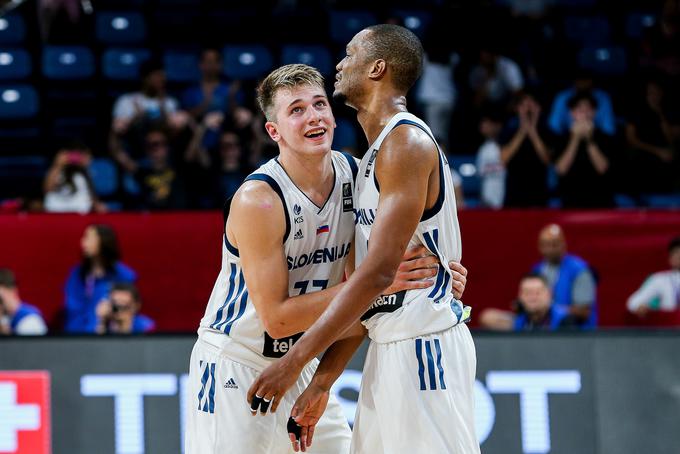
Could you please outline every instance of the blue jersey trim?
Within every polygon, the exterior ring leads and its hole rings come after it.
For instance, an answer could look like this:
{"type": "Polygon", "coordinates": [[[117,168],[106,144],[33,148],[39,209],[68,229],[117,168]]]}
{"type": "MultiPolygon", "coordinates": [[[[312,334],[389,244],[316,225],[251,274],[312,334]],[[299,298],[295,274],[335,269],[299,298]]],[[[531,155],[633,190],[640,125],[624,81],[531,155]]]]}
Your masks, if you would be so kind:
{"type": "Polygon", "coordinates": [[[424,375],[424,364],[422,354],[422,339],[418,338],[419,339],[415,339],[415,344],[416,356],[418,363],[418,373],[420,386],[420,390],[426,390],[426,385],[424,375]]]}
{"type": "Polygon", "coordinates": [[[342,152],[342,154],[347,160],[352,172],[354,182],[356,182],[356,178],[358,174],[358,167],[356,162],[353,156],[348,153],[342,152]]]}
{"type": "Polygon", "coordinates": [[[287,207],[283,193],[278,183],[271,176],[264,174],[260,174],[256,173],[248,176],[244,181],[263,181],[269,184],[270,186],[279,196],[283,205],[284,212],[286,224],[286,229],[283,240],[284,244],[286,242],[289,236],[291,228],[291,224],[289,215],[287,207]]]}
{"type": "Polygon", "coordinates": [[[404,124],[414,126],[420,129],[430,137],[437,147],[438,153],[440,184],[439,193],[436,202],[431,208],[424,211],[420,222],[430,219],[438,213],[443,205],[445,193],[445,183],[443,166],[441,153],[434,137],[420,124],[411,120],[404,119],[397,122],[392,129],[404,124]]]}
{"type": "Polygon", "coordinates": [[[237,248],[230,243],[227,237],[226,233],[225,232],[224,238],[224,242],[226,247],[229,251],[230,252],[237,257],[239,257],[239,252],[237,248]]]}

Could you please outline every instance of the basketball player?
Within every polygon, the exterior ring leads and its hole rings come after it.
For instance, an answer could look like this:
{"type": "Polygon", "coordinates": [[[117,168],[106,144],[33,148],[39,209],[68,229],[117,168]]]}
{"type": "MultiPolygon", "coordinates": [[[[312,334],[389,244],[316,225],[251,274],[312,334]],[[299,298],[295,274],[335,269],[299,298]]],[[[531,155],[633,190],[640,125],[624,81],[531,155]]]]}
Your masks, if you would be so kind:
{"type": "MultiPolygon", "coordinates": [[[[323,313],[281,360],[271,364],[251,387],[249,397],[256,395],[268,400],[274,399],[273,412],[306,363],[332,344],[344,330],[360,319],[367,329],[371,341],[366,359],[354,428],[351,453],[427,453],[472,454],[480,452],[474,429],[473,392],[476,364],[474,344],[465,322],[469,312],[452,294],[450,272],[443,264],[461,258],[461,243],[452,183],[446,160],[425,124],[406,110],[406,94],[420,75],[423,51],[418,38],[405,28],[392,25],[376,25],[361,31],[348,44],[346,57],[338,64],[334,96],[357,110],[358,120],[371,144],[359,167],[355,200],[358,217],[356,232],[356,270],[323,313]],[[408,245],[424,245],[440,259],[439,272],[434,288],[411,290],[385,296],[385,289],[390,283],[408,245]]],[[[299,421],[305,418],[309,403],[318,403],[321,392],[315,387],[301,397],[293,413],[299,421]]],[[[336,377],[345,365],[337,357],[327,362],[325,356],[318,368],[328,377],[336,377]]]]}
{"type": "MultiPolygon", "coordinates": [[[[190,454],[223,452],[236,453],[274,454],[291,452],[285,427],[287,413],[265,418],[253,418],[244,401],[247,388],[272,360],[283,356],[300,336],[320,315],[340,289],[346,262],[351,264],[354,230],[353,192],[356,163],[353,157],[330,150],[335,123],[324,88],[322,75],[307,65],[288,65],[272,72],[258,88],[258,101],[267,118],[266,128],[271,138],[279,144],[280,156],[268,162],[248,177],[225,212],[225,226],[222,249],[222,267],[199,328],[199,338],[192,352],[189,382],[191,400],[186,432],[186,452],[190,454]]],[[[339,404],[332,398],[318,424],[316,453],[345,453],[349,451],[350,431],[339,404]]],[[[432,284],[421,279],[434,275],[427,267],[430,257],[406,261],[402,268],[405,272],[392,287],[399,290],[424,288],[432,284]]],[[[295,388],[282,404],[288,412],[294,400],[311,380],[317,361],[313,360],[303,367],[295,388]]],[[[328,352],[354,350],[362,338],[349,335],[328,352]]],[[[421,257],[423,250],[412,250],[409,257],[421,257]]],[[[325,399],[315,414],[322,416],[325,399]]]]}

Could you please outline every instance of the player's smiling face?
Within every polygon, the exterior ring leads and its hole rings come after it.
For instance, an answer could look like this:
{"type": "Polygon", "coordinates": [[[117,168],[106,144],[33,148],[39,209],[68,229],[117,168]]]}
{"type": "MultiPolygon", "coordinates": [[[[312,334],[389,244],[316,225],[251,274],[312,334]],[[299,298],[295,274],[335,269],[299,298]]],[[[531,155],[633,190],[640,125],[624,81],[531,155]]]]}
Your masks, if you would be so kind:
{"type": "Polygon", "coordinates": [[[275,109],[275,117],[274,121],[267,122],[265,126],[271,138],[278,143],[281,149],[289,148],[297,152],[308,153],[326,153],[330,151],[335,123],[332,111],[324,89],[317,86],[303,85],[289,89],[280,89],[276,92],[274,105],[275,109]]]}

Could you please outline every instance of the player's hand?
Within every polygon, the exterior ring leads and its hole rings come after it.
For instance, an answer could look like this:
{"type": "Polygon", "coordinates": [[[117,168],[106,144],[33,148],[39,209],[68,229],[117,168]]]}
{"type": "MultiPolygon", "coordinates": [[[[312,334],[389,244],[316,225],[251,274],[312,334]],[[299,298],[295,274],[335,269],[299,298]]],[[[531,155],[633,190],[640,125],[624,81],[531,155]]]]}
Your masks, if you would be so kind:
{"type": "Polygon", "coordinates": [[[312,382],[296,401],[291,412],[292,424],[289,420],[289,436],[295,452],[301,451],[306,453],[306,449],[311,446],[315,427],[319,421],[327,405],[329,398],[329,391],[312,382]]]}
{"type": "Polygon", "coordinates": [[[467,280],[468,270],[460,263],[451,261],[449,263],[449,267],[452,272],[453,281],[452,284],[452,288],[454,297],[459,300],[461,299],[465,289],[467,280]]]}
{"type": "Polygon", "coordinates": [[[247,395],[247,400],[250,405],[251,411],[254,417],[259,411],[262,415],[266,414],[271,404],[271,413],[275,412],[281,400],[285,393],[295,382],[299,376],[302,368],[293,364],[284,357],[273,363],[266,368],[249,389],[247,395]]]}
{"type": "Polygon", "coordinates": [[[437,275],[439,261],[438,257],[433,255],[428,249],[421,245],[406,250],[398,269],[393,282],[382,294],[388,295],[404,290],[428,288],[434,284],[433,277],[437,275]]]}

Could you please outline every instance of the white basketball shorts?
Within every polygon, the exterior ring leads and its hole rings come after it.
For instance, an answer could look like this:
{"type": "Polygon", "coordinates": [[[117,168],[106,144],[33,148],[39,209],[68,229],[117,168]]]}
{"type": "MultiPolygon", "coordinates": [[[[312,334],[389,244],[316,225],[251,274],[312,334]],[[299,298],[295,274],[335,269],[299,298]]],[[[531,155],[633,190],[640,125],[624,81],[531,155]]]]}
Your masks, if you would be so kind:
{"type": "MultiPolygon", "coordinates": [[[[193,349],[190,362],[188,405],[185,439],[185,454],[288,454],[294,452],[288,436],[286,425],[295,399],[303,392],[313,375],[317,364],[316,360],[305,367],[296,384],[287,392],[275,413],[252,416],[246,397],[247,391],[261,371],[248,367],[229,358],[216,347],[198,339],[193,349]]],[[[352,434],[343,411],[335,398],[331,396],[325,412],[316,427],[312,445],[307,451],[313,454],[348,454],[352,434]]]]}
{"type": "Polygon", "coordinates": [[[365,362],[361,387],[353,432],[351,454],[477,454],[481,452],[474,430],[474,400],[473,391],[476,368],[476,357],[474,344],[468,327],[464,324],[459,324],[445,331],[415,338],[382,344],[371,340],[365,362]]]}

